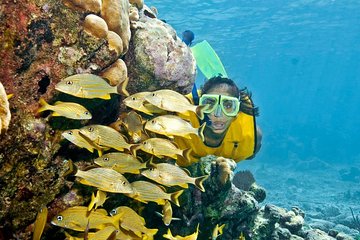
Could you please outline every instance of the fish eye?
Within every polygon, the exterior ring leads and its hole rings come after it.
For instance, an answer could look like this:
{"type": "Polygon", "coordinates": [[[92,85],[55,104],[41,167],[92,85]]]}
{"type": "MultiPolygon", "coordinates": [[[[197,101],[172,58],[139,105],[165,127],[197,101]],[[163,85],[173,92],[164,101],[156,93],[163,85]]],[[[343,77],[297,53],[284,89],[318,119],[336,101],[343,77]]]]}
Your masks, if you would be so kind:
{"type": "Polygon", "coordinates": [[[106,157],[102,159],[105,161],[109,161],[109,159],[110,158],[106,157]]]}
{"type": "Polygon", "coordinates": [[[91,114],[87,111],[85,111],[85,115],[88,115],[91,114]]]}
{"type": "Polygon", "coordinates": [[[150,171],[154,171],[156,169],[154,168],[149,168],[150,171]]]}
{"type": "Polygon", "coordinates": [[[122,185],[126,185],[126,182],[124,181],[122,181],[122,185]]]}
{"type": "Polygon", "coordinates": [[[110,211],[110,215],[112,216],[117,214],[117,210],[115,209],[114,209],[110,211]]]}
{"type": "Polygon", "coordinates": [[[58,215],[57,218],[58,221],[62,221],[63,220],[63,216],[62,215],[58,215]]]}
{"type": "Polygon", "coordinates": [[[132,97],[132,100],[135,101],[137,99],[134,97],[132,97]]]}
{"type": "Polygon", "coordinates": [[[142,143],[145,145],[148,143],[146,141],[142,143]]]}
{"type": "Polygon", "coordinates": [[[72,85],[73,83],[73,81],[70,81],[70,80],[65,83],[68,85],[72,85]]]}
{"type": "Polygon", "coordinates": [[[68,134],[71,135],[74,133],[70,130],[69,132],[68,130],[68,134]]]}
{"type": "Polygon", "coordinates": [[[154,93],[152,93],[152,96],[156,96],[156,94],[154,93]]]}
{"type": "Polygon", "coordinates": [[[92,127],[90,127],[88,128],[89,132],[93,132],[94,130],[94,128],[92,127]]]}
{"type": "Polygon", "coordinates": [[[154,124],[157,122],[154,120],[152,120],[151,123],[154,124]]]}

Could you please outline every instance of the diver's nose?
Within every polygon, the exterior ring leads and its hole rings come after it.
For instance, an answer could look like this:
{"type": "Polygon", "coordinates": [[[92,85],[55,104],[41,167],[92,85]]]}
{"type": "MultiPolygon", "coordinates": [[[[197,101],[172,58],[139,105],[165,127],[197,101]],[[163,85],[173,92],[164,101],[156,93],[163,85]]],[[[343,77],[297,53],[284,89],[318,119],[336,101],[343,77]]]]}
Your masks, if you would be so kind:
{"type": "Polygon", "coordinates": [[[214,113],[214,116],[217,117],[221,117],[222,115],[222,110],[220,105],[218,105],[214,113]]]}

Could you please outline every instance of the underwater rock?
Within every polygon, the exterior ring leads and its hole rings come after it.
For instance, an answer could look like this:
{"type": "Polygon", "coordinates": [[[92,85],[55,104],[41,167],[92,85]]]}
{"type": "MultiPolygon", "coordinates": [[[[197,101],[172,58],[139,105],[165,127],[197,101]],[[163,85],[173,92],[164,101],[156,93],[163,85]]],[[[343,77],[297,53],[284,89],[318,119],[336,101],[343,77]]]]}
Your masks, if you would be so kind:
{"type": "Polygon", "coordinates": [[[195,60],[189,48],[178,38],[174,29],[169,25],[156,18],[150,18],[142,15],[137,23],[137,28],[133,30],[132,37],[128,53],[125,56],[125,61],[128,67],[129,81],[128,90],[130,94],[143,91],[152,91],[165,88],[174,90],[184,94],[190,92],[195,81],[196,65],[195,60]]]}
{"type": "Polygon", "coordinates": [[[337,239],[330,236],[326,233],[318,229],[313,229],[308,231],[307,231],[306,235],[305,240],[332,240],[337,239]]]}
{"type": "Polygon", "coordinates": [[[100,12],[102,3],[101,0],[63,0],[63,3],[68,7],[77,10],[89,11],[94,13],[98,13],[100,12]]]}

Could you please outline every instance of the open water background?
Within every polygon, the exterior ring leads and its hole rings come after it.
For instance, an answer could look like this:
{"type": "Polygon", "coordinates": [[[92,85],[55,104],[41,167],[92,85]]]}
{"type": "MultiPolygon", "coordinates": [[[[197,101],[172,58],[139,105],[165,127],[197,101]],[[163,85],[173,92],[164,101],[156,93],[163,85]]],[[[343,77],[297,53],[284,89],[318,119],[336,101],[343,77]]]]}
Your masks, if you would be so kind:
{"type": "MultiPolygon", "coordinates": [[[[234,79],[241,87],[246,86],[252,91],[254,103],[260,107],[260,116],[257,121],[263,131],[263,147],[253,162],[248,162],[244,165],[257,169],[263,164],[278,166],[291,163],[297,166],[303,162],[323,162],[332,166],[360,166],[360,23],[360,0],[185,0],[181,1],[161,0],[146,0],[144,4],[157,7],[159,13],[158,18],[166,20],[177,32],[180,37],[182,32],[188,29],[195,33],[195,43],[206,39],[213,47],[221,59],[230,78],[234,79]]],[[[271,189],[271,181],[262,180],[262,185],[271,189]]],[[[321,171],[323,164],[314,164],[315,170],[321,171]]],[[[201,75],[197,80],[198,86],[204,81],[201,75]]],[[[351,191],[360,191],[360,187],[351,191]]]]}

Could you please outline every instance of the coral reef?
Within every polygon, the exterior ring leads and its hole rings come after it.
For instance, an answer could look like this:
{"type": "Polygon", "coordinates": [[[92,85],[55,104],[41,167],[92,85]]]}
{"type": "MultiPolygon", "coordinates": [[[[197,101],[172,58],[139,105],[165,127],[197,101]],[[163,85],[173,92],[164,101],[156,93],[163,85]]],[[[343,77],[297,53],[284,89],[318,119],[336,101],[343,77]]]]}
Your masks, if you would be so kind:
{"type": "MultiPolygon", "coordinates": [[[[157,19],[157,10],[148,8],[142,0],[104,0],[66,0],[62,1],[48,0],[28,0],[21,3],[6,1],[1,3],[0,16],[4,23],[0,27],[0,80],[8,94],[14,94],[8,106],[5,91],[0,92],[1,109],[5,109],[6,116],[12,115],[7,131],[0,136],[0,239],[31,239],[33,224],[38,210],[44,206],[48,207],[48,219],[73,206],[84,206],[89,203],[94,188],[74,182],[73,167],[83,170],[92,165],[92,160],[99,156],[62,139],[63,130],[82,128],[86,125],[108,125],[118,119],[123,96],[114,93],[109,100],[97,99],[83,99],[55,91],[55,85],[71,75],[89,73],[104,77],[122,95],[128,95],[127,89],[130,93],[168,88],[183,93],[189,93],[195,80],[196,64],[190,50],[178,37],[171,26],[157,19]],[[51,103],[59,100],[79,103],[92,113],[92,120],[72,120],[61,117],[54,118],[38,111],[40,97],[51,103]]],[[[193,234],[200,222],[199,239],[207,239],[216,225],[225,224],[224,233],[218,239],[237,239],[241,235],[253,239],[313,239],[326,233],[319,230],[304,230],[304,216],[301,210],[295,208],[290,211],[269,205],[260,208],[258,203],[265,199],[265,190],[252,181],[248,189],[240,189],[232,183],[235,165],[231,159],[209,156],[189,167],[192,176],[211,175],[204,183],[205,193],[191,185],[184,193],[175,186],[170,187],[172,199],[176,204],[179,196],[180,207],[174,209],[174,216],[181,220],[171,222],[171,233],[183,236],[193,234]]],[[[103,208],[109,211],[120,205],[129,205],[146,219],[147,227],[159,229],[157,237],[166,233],[168,228],[159,217],[154,216],[154,211],[162,211],[156,203],[142,204],[120,194],[109,193],[103,208]]],[[[64,229],[46,225],[43,239],[64,239],[64,229]]],[[[132,119],[128,116],[120,128],[127,128],[127,136],[135,142],[135,135],[139,134],[140,141],[149,136],[135,128],[129,133],[132,119]]],[[[133,182],[138,181],[141,176],[124,173],[133,182]]],[[[332,232],[333,236],[347,238],[340,233],[332,232]]],[[[137,125],[142,124],[141,116],[137,125]]]]}

